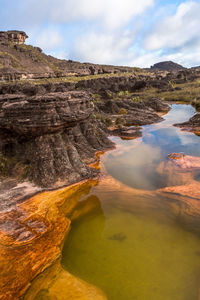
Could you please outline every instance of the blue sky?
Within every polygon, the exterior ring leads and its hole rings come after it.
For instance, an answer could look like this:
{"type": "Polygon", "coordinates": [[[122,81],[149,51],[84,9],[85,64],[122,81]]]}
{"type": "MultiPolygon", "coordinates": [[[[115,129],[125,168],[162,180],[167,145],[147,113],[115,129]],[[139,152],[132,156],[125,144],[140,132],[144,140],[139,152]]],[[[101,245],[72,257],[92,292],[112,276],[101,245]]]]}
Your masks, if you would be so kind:
{"type": "Polygon", "coordinates": [[[30,36],[26,43],[41,47],[45,53],[61,58],[76,60],[83,62],[89,62],[105,64],[126,65],[132,66],[147,67],[159,61],[168,60],[173,60],[187,67],[200,65],[200,0],[187,1],[157,0],[14,0],[0,0],[0,30],[9,30],[13,29],[24,30],[30,36]]]}

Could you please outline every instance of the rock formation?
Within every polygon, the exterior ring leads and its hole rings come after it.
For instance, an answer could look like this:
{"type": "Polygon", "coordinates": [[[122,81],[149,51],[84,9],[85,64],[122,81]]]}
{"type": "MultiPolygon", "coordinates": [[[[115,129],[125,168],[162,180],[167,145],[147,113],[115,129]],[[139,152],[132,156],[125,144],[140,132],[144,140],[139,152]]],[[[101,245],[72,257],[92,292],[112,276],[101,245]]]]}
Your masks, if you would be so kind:
{"type": "Polygon", "coordinates": [[[200,113],[198,113],[193,116],[193,117],[189,119],[190,120],[182,123],[176,124],[174,125],[181,128],[184,130],[193,132],[197,134],[198,135],[200,135],[200,113]]]}
{"type": "MultiPolygon", "coordinates": [[[[168,180],[168,186],[164,188],[160,189],[160,192],[166,193],[170,193],[182,196],[196,199],[200,199],[199,181],[196,180],[196,176],[200,174],[200,158],[182,154],[183,153],[173,153],[168,156],[168,160],[161,163],[158,168],[158,172],[167,176],[168,180]]],[[[198,209],[199,211],[199,204],[198,209]]]]}
{"type": "Polygon", "coordinates": [[[51,187],[63,184],[71,184],[86,178],[92,177],[95,171],[87,167],[87,163],[92,161],[96,151],[104,149],[112,145],[99,125],[92,117],[93,109],[92,99],[90,95],[82,91],[73,91],[75,92],[56,93],[52,93],[41,96],[35,96],[29,97],[22,95],[1,96],[0,101],[0,131],[1,141],[0,145],[1,153],[5,156],[5,160],[12,161],[12,171],[11,176],[13,175],[16,165],[21,164],[23,170],[21,176],[26,177],[33,181],[38,185],[51,187]]]}
{"type": "Polygon", "coordinates": [[[151,66],[151,69],[156,70],[156,69],[159,70],[172,72],[174,71],[178,71],[186,69],[187,68],[185,68],[179,64],[176,63],[171,61],[163,61],[165,62],[161,62],[154,64],[155,65],[151,66]]]}
{"type": "Polygon", "coordinates": [[[28,37],[25,32],[21,31],[14,30],[10,31],[6,31],[8,32],[0,31],[0,44],[9,45],[9,42],[11,42],[18,45],[26,43],[25,42],[25,41],[28,37]]]}
{"type": "Polygon", "coordinates": [[[160,99],[152,99],[152,101],[134,102],[128,99],[123,101],[118,101],[106,99],[96,103],[93,100],[91,94],[85,91],[75,90],[75,91],[47,93],[42,95],[37,94],[32,96],[23,93],[13,94],[6,94],[0,95],[0,142],[1,164],[1,175],[8,176],[18,176],[19,180],[25,179],[34,182],[37,186],[50,187],[55,187],[72,184],[81,180],[92,177],[96,174],[96,170],[89,168],[88,164],[94,162],[96,152],[113,146],[107,136],[109,132],[123,136],[134,137],[141,136],[140,127],[130,131],[129,126],[149,124],[163,120],[157,114],[158,110],[167,111],[169,108],[167,104],[163,104],[160,99]],[[107,119],[110,123],[115,122],[114,130],[107,128],[107,119]],[[116,125],[124,125],[123,129],[116,130],[116,125]]]}

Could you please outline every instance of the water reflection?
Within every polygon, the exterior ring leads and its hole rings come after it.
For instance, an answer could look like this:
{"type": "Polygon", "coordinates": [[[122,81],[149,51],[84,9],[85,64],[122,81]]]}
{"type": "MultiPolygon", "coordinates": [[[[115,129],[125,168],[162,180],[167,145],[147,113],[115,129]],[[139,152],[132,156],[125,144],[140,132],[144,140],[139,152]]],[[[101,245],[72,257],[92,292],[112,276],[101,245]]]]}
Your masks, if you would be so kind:
{"type": "Polygon", "coordinates": [[[108,173],[118,180],[132,187],[140,189],[154,190],[168,185],[167,177],[159,172],[157,170],[161,162],[167,159],[168,154],[175,152],[182,152],[188,155],[200,156],[200,138],[192,133],[182,131],[178,128],[173,126],[173,124],[188,120],[196,111],[189,105],[180,105],[173,104],[170,112],[164,117],[166,121],[153,125],[144,126],[143,137],[139,139],[131,141],[125,141],[115,137],[111,138],[117,143],[117,149],[103,157],[104,164],[108,173]]]}

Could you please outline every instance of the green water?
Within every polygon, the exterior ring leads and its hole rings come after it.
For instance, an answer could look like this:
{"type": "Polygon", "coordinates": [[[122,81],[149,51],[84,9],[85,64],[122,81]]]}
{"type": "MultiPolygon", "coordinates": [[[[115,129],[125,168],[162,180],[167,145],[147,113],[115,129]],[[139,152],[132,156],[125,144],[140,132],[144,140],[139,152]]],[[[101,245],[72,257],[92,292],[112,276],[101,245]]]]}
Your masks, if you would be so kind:
{"type": "MultiPolygon", "coordinates": [[[[105,186],[100,185],[91,189],[88,195],[94,195],[96,200],[99,204],[96,209],[72,223],[72,228],[63,248],[62,264],[68,271],[82,279],[97,286],[102,289],[110,300],[198,300],[200,296],[200,253],[199,218],[189,218],[175,213],[169,208],[173,200],[167,199],[145,198],[141,197],[141,206],[134,193],[128,193],[123,190],[114,192],[105,186]]],[[[117,145],[116,151],[110,152],[103,157],[104,166],[111,175],[132,189],[132,187],[145,190],[151,190],[168,185],[167,178],[162,177],[156,172],[156,168],[168,153],[175,152],[184,152],[191,155],[200,156],[200,138],[192,134],[185,133],[171,125],[177,121],[187,120],[195,111],[189,106],[183,105],[175,105],[166,117],[166,121],[159,124],[145,127],[142,141],[125,141],[115,138],[117,145]],[[122,151],[118,152],[118,145],[122,151]]],[[[200,179],[197,173],[195,179],[200,179]]]]}
{"type": "Polygon", "coordinates": [[[198,237],[191,233],[185,231],[179,226],[173,222],[165,220],[158,220],[147,217],[138,216],[130,213],[117,210],[114,210],[105,215],[97,211],[92,215],[84,217],[80,221],[73,224],[72,231],[63,250],[63,266],[67,268],[70,272],[99,287],[105,292],[109,299],[117,300],[150,299],[166,299],[186,300],[198,299],[198,294],[200,279],[200,242],[198,237]]]}

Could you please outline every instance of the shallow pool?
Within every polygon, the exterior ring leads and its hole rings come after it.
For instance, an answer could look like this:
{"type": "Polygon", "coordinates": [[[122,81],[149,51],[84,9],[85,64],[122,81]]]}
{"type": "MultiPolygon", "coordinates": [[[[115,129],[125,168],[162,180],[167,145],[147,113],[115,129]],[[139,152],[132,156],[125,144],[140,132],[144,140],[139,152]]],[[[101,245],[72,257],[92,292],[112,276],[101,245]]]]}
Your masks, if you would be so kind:
{"type": "MultiPolygon", "coordinates": [[[[199,230],[200,222],[198,216],[194,219],[184,214],[184,210],[177,199],[161,198],[155,193],[156,189],[168,186],[172,181],[168,174],[162,174],[159,170],[160,164],[166,159],[167,155],[173,152],[182,152],[188,155],[200,156],[200,137],[184,132],[172,125],[176,123],[186,121],[194,114],[195,110],[189,105],[172,105],[171,111],[164,117],[166,121],[148,126],[144,126],[143,137],[132,141],[124,141],[119,138],[112,138],[117,145],[116,150],[111,151],[102,156],[102,166],[108,174],[106,179],[102,179],[97,186],[93,187],[81,201],[85,201],[89,197],[94,197],[99,204],[92,211],[73,222],[71,231],[65,243],[63,250],[62,265],[71,273],[101,288],[110,300],[188,300],[199,299],[200,291],[200,245],[199,230]],[[177,210],[180,205],[182,210],[177,210]]],[[[200,174],[195,174],[197,180],[200,174]]]]}

